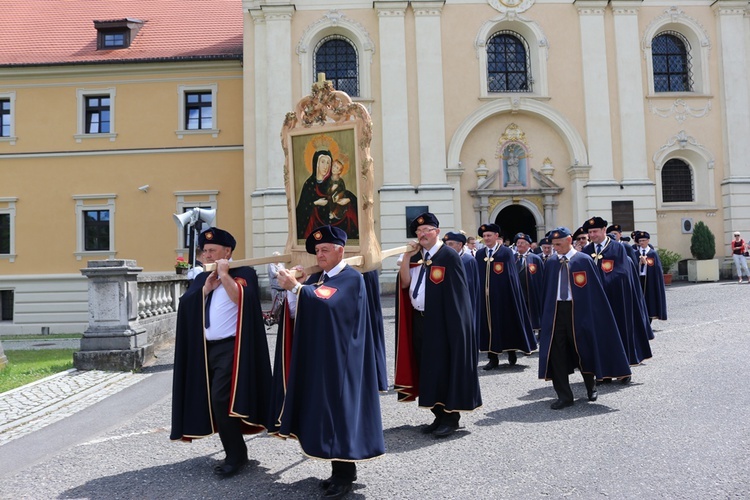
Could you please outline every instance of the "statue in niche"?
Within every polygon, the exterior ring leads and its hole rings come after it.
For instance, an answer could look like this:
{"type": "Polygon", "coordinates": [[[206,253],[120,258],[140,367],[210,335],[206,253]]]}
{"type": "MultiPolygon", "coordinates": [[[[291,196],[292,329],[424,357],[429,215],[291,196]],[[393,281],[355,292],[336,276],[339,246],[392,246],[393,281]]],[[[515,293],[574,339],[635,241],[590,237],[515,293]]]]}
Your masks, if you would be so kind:
{"type": "Polygon", "coordinates": [[[523,148],[516,144],[511,144],[506,147],[503,155],[504,177],[504,187],[526,187],[526,155],[523,148]]]}

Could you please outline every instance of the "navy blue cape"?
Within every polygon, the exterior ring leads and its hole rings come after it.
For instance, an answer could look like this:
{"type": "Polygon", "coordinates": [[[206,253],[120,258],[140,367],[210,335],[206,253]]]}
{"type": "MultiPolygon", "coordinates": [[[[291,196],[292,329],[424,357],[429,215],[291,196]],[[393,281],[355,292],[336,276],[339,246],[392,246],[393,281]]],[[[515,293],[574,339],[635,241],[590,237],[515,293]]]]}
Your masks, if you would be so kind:
{"type": "MultiPolygon", "coordinates": [[[[209,436],[217,431],[212,416],[204,328],[204,305],[203,286],[210,273],[204,272],[197,276],[180,300],[176,328],[172,402],[172,423],[170,439],[189,441],[193,439],[209,436]]],[[[261,432],[267,427],[267,414],[270,395],[271,371],[266,334],[258,292],[258,280],[255,271],[248,267],[239,267],[229,271],[239,288],[238,326],[235,342],[235,356],[232,389],[230,400],[230,415],[241,419],[243,433],[250,434],[261,432]]]]}
{"type": "Polygon", "coordinates": [[[592,258],[599,270],[604,289],[617,322],[623,344],[631,365],[638,365],[644,360],[652,357],[649,340],[653,338],[653,332],[648,321],[645,302],[638,281],[635,267],[624,245],[608,238],[603,245],[600,259],[596,257],[595,243],[590,243],[583,248],[582,252],[592,258]]]}
{"type": "Polygon", "coordinates": [[[368,309],[368,298],[362,274],[347,265],[343,270],[324,284],[316,285],[322,273],[313,274],[299,292],[295,321],[291,320],[287,306],[277,339],[274,373],[274,399],[272,409],[272,434],[285,438],[296,438],[307,456],[328,460],[353,461],[370,459],[385,453],[378,388],[375,345],[368,309]]]}
{"type": "Polygon", "coordinates": [[[521,289],[532,327],[535,331],[541,328],[542,303],[544,271],[544,263],[541,257],[528,251],[526,255],[525,264],[519,271],[519,280],[521,289]]]}
{"type": "MultiPolygon", "coordinates": [[[[663,320],[667,320],[667,312],[666,297],[662,266],[657,252],[649,246],[646,256],[648,262],[646,266],[646,276],[645,283],[641,281],[644,298],[649,318],[663,320]]],[[[640,248],[638,252],[640,256],[640,248]]]]}
{"type": "MultiPolygon", "coordinates": [[[[621,378],[631,375],[629,363],[621,341],[616,322],[602,286],[598,271],[590,257],[578,252],[569,261],[570,283],[573,312],[573,327],[576,350],[580,358],[580,371],[593,374],[598,381],[604,378],[621,378]]],[[[551,380],[551,375],[548,360],[557,314],[557,288],[561,265],[557,258],[549,258],[546,263],[544,286],[544,305],[540,335],[539,366],[539,379],[551,380]]]]}
{"type": "Polygon", "coordinates": [[[498,353],[509,351],[519,351],[529,354],[536,350],[536,343],[528,312],[524,303],[513,252],[501,244],[498,251],[493,254],[491,260],[487,260],[487,248],[482,248],[476,255],[479,278],[483,291],[478,309],[480,317],[480,351],[498,353]]]}
{"type": "MultiPolygon", "coordinates": [[[[420,364],[415,358],[412,341],[412,315],[414,311],[409,298],[409,288],[402,288],[397,282],[397,299],[395,387],[399,394],[399,401],[406,402],[419,398],[419,406],[429,408],[441,405],[447,411],[471,411],[482,405],[477,369],[478,353],[473,327],[473,317],[464,267],[457,252],[443,244],[431,259],[425,278],[424,336],[420,364]]],[[[418,266],[419,253],[410,259],[410,266],[418,266]]]]}

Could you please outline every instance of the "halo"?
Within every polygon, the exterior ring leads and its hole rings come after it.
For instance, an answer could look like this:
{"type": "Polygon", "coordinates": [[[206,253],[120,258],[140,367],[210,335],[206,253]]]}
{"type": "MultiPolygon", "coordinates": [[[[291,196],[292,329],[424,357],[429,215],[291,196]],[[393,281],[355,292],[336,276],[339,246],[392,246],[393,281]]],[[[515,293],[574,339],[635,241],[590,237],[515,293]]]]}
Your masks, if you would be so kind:
{"type": "Polygon", "coordinates": [[[304,166],[308,173],[312,175],[313,171],[312,160],[315,153],[320,150],[328,150],[332,155],[332,160],[338,157],[340,150],[337,142],[331,137],[325,134],[319,134],[309,139],[305,147],[304,154],[304,166]]]}

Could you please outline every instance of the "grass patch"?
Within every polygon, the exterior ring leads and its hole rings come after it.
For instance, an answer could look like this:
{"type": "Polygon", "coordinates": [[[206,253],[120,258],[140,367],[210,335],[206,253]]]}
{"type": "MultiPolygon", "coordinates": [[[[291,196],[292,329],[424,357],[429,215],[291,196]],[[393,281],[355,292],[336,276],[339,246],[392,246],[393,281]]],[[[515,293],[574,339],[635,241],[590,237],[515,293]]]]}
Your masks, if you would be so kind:
{"type": "Polygon", "coordinates": [[[22,386],[46,377],[69,369],[73,367],[73,354],[76,349],[53,349],[45,350],[36,350],[4,351],[9,363],[0,372],[0,393],[22,386]]]}
{"type": "Polygon", "coordinates": [[[0,338],[0,340],[5,340],[9,341],[16,340],[39,340],[62,339],[81,339],[83,334],[60,334],[49,334],[45,335],[39,334],[17,334],[5,335],[0,338]]]}

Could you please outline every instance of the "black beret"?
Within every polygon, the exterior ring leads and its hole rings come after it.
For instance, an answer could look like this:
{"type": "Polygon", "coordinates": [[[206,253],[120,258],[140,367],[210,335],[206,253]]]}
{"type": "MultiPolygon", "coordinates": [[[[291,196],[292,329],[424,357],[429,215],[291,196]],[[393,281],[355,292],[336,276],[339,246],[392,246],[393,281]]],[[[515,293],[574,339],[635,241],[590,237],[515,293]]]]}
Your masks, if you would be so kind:
{"type": "Polygon", "coordinates": [[[444,241],[455,241],[459,242],[465,245],[467,241],[466,236],[460,233],[449,232],[444,235],[443,240],[444,241]]]}
{"type": "Polygon", "coordinates": [[[551,243],[550,239],[547,237],[540,239],[539,245],[550,245],[551,243]]]}
{"type": "Polygon", "coordinates": [[[636,232],[634,239],[636,243],[641,239],[649,239],[650,241],[650,235],[648,232],[644,231],[636,231],[635,234],[636,232]]]}
{"type": "Polygon", "coordinates": [[[410,231],[416,233],[416,229],[420,226],[424,225],[433,226],[439,229],[439,222],[435,215],[429,212],[425,212],[416,217],[410,224],[409,227],[410,231]]]}
{"type": "Polygon", "coordinates": [[[347,236],[345,231],[337,227],[326,225],[317,228],[313,230],[306,240],[306,251],[310,254],[315,254],[315,248],[317,244],[326,243],[331,243],[344,246],[347,240],[347,236]]]}
{"type": "Polygon", "coordinates": [[[615,232],[622,233],[622,229],[620,225],[618,224],[614,224],[612,225],[611,225],[606,229],[607,233],[615,232]]]}
{"type": "Polygon", "coordinates": [[[488,223],[486,224],[482,224],[478,229],[478,235],[482,235],[486,232],[494,232],[500,234],[500,227],[497,225],[493,223],[488,223]]]}
{"type": "Polygon", "coordinates": [[[565,227],[559,227],[554,229],[549,232],[549,240],[564,238],[571,236],[569,229],[565,227]]]}
{"type": "Polygon", "coordinates": [[[593,217],[583,223],[582,228],[584,231],[588,231],[589,229],[596,228],[606,228],[609,222],[600,217],[593,217]]]}
{"type": "Polygon", "coordinates": [[[203,248],[205,244],[214,244],[226,247],[230,247],[233,251],[236,246],[236,240],[230,233],[221,229],[214,227],[212,227],[201,233],[198,240],[199,247],[203,248]]]}
{"type": "Polygon", "coordinates": [[[582,235],[586,235],[587,237],[587,232],[582,229],[584,228],[580,227],[572,234],[573,239],[577,239],[578,237],[582,235]]]}
{"type": "Polygon", "coordinates": [[[525,233],[519,232],[514,237],[514,243],[515,243],[519,240],[524,240],[530,243],[532,242],[531,237],[525,233]]]}

